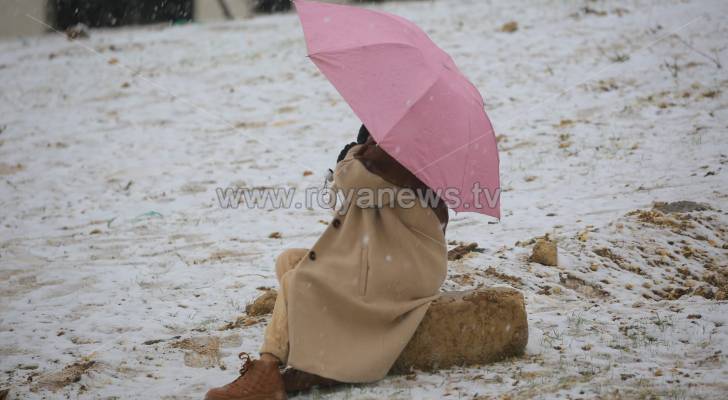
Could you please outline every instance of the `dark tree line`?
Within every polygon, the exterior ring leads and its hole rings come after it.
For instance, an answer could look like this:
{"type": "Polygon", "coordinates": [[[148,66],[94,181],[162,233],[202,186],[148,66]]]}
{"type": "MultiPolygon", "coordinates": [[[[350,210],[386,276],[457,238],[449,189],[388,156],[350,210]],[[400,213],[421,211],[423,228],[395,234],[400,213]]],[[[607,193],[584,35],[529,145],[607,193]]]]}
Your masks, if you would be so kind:
{"type": "MultiPolygon", "coordinates": [[[[262,12],[266,13],[279,12],[290,10],[292,6],[291,0],[254,0],[254,10],[257,12],[262,12]]],[[[386,0],[354,0],[351,2],[381,2],[386,0]]]]}
{"type": "Polygon", "coordinates": [[[52,17],[58,29],[65,29],[78,23],[82,23],[91,27],[109,27],[136,24],[173,21],[184,21],[193,19],[193,0],[56,0],[50,2],[52,17]]]}
{"type": "MultiPolygon", "coordinates": [[[[49,7],[50,19],[55,22],[55,27],[62,30],[80,23],[84,24],[90,27],[110,27],[134,24],[142,24],[160,22],[188,21],[194,19],[194,0],[49,0],[49,7]]],[[[231,16],[226,2],[239,1],[251,1],[255,12],[264,13],[285,12],[292,8],[292,0],[223,0],[219,2],[225,14],[231,16]]],[[[366,0],[354,0],[354,2],[365,2],[366,0]]],[[[367,0],[374,2],[378,2],[383,0],[367,0]]]]}

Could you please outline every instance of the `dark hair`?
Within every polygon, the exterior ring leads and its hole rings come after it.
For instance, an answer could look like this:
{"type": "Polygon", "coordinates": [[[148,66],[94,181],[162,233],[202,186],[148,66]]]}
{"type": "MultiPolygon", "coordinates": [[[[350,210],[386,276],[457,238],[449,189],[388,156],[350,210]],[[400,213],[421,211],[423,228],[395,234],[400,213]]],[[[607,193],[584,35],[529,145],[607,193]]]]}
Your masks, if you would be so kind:
{"type": "Polygon", "coordinates": [[[366,142],[370,135],[370,133],[366,127],[362,124],[357,137],[357,143],[359,144],[363,144],[366,142]]]}

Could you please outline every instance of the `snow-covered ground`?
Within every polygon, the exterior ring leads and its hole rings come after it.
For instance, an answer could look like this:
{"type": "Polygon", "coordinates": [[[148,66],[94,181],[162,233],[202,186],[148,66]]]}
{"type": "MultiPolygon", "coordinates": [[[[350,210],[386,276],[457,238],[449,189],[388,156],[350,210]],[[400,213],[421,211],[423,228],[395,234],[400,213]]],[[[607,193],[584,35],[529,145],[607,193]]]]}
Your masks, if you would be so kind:
{"type": "MultiPolygon", "coordinates": [[[[219,208],[215,188],[232,186],[305,188],[320,185],[342,146],[354,137],[360,123],[307,57],[297,16],[288,14],[227,23],[92,31],[89,39],[70,41],[59,34],[0,43],[0,389],[10,388],[9,398],[200,398],[208,387],[228,382],[237,373],[239,351],[256,352],[266,321],[223,331],[219,328],[243,314],[246,304],[275,282],[273,260],[283,248],[310,246],[324,229],[331,212],[323,209],[232,210],[219,208]]],[[[376,6],[415,20],[447,51],[484,94],[490,116],[500,137],[503,217],[499,223],[475,214],[454,215],[447,234],[450,240],[478,243],[483,250],[451,264],[446,290],[510,283],[525,293],[531,333],[526,356],[491,365],[388,378],[375,384],[311,394],[302,398],[630,398],[723,399],[728,395],[728,249],[728,5],[724,1],[640,0],[614,2],[443,0],[393,3],[376,6]],[[528,262],[532,238],[546,234],[558,241],[560,266],[550,267],[528,262]],[[665,214],[651,210],[653,201],[704,201],[712,210],[665,214]],[[517,31],[501,32],[501,25],[516,20],[517,31]]]]}

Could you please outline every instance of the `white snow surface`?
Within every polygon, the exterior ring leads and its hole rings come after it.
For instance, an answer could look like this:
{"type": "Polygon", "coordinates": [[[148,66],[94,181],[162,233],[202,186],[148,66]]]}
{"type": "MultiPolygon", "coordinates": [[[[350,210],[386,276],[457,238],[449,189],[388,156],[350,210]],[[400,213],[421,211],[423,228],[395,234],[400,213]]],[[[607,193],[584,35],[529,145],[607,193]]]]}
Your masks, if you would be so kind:
{"type": "MultiPolygon", "coordinates": [[[[290,187],[302,190],[322,184],[342,145],[354,139],[360,123],[344,101],[307,58],[298,18],[292,13],[221,23],[92,30],[88,39],[70,41],[58,34],[0,42],[0,389],[10,388],[9,398],[200,399],[208,388],[236,377],[239,351],[257,353],[266,322],[224,331],[217,330],[244,313],[245,305],[262,293],[257,287],[275,287],[274,259],[283,248],[311,246],[332,216],[326,209],[223,209],[217,204],[216,187],[290,187]],[[220,361],[209,369],[186,366],[184,350],[170,346],[175,336],[181,339],[210,336],[222,338],[220,361]],[[78,381],[54,388],[38,384],[70,364],[94,361],[78,381]]],[[[302,395],[297,398],[357,399],[520,398],[632,398],[721,399],[728,395],[728,303],[692,294],[710,272],[728,269],[728,46],[728,3],[719,0],[535,1],[440,0],[369,5],[412,19],[448,52],[481,91],[500,141],[503,217],[500,222],[472,213],[452,215],[447,234],[449,240],[478,243],[483,250],[451,263],[446,290],[510,284],[485,272],[489,267],[520,280],[529,316],[530,337],[526,355],[494,364],[387,378],[379,382],[302,395]],[[713,210],[668,216],[665,224],[642,220],[633,210],[649,210],[654,201],[704,201],[713,210]],[[547,233],[559,243],[559,267],[529,263],[530,239],[547,233]],[[653,289],[688,287],[688,293],[674,300],[663,299],[653,289]],[[516,32],[501,32],[502,24],[517,21],[516,32]],[[597,254],[608,247],[614,259],[597,254]]]]}

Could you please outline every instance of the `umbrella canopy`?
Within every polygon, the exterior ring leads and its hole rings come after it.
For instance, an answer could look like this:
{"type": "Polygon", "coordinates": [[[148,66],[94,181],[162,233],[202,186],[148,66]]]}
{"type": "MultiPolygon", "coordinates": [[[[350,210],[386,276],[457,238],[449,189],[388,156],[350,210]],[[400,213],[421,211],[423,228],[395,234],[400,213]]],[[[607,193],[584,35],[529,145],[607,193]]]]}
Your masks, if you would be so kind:
{"type": "Polygon", "coordinates": [[[381,147],[443,198],[454,211],[472,211],[500,218],[499,160],[493,128],[485,112],[482,96],[459,70],[449,55],[442,50],[415,24],[399,16],[353,6],[337,5],[305,0],[293,0],[302,24],[310,58],[344,98],[381,147]]]}

